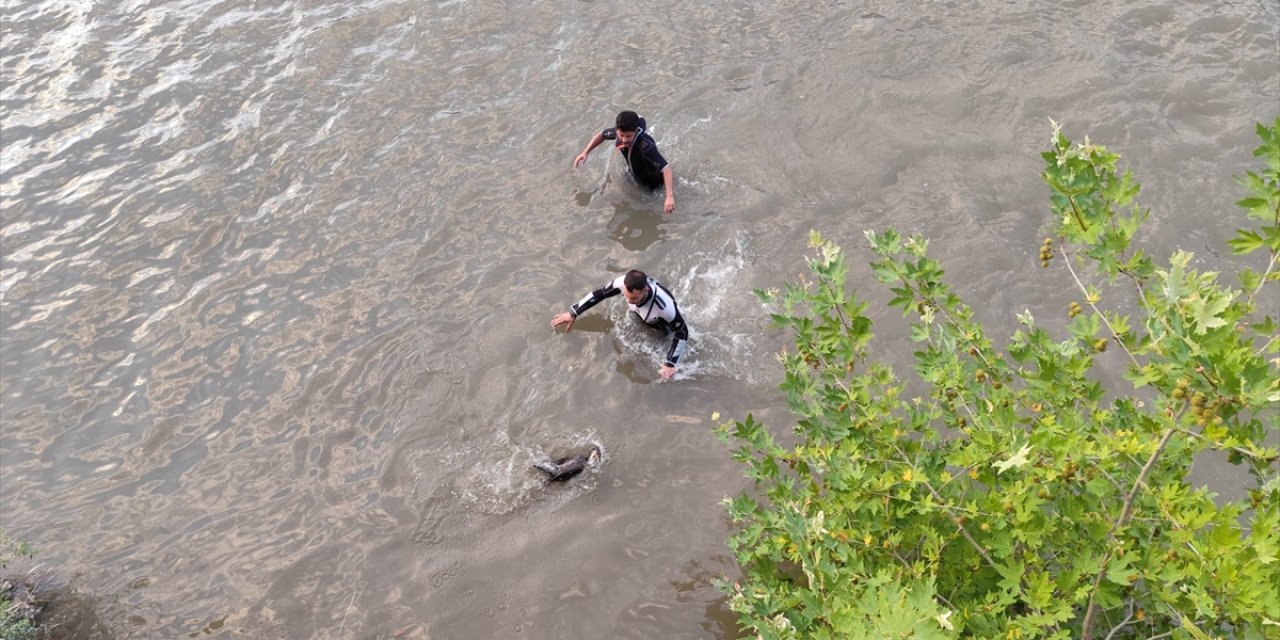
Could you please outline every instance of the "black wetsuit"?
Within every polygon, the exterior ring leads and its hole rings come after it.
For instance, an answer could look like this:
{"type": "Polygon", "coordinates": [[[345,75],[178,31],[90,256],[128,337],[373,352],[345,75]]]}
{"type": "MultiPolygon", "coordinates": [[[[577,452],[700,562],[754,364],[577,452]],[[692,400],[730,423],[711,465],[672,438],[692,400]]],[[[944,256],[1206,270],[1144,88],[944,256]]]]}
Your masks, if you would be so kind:
{"type": "MultiPolygon", "coordinates": [[[[638,304],[628,304],[629,308],[647,325],[673,334],[673,339],[663,365],[675,366],[680,357],[684,354],[689,336],[688,328],[679,311],[673,296],[663,285],[652,278],[648,278],[649,294],[638,304]]],[[[606,285],[593,291],[578,302],[571,306],[570,313],[575,318],[601,301],[620,294],[624,285],[625,275],[618,277],[606,285]]]]}
{"type": "MultiPolygon", "coordinates": [[[[638,183],[652,190],[663,186],[664,182],[662,172],[668,163],[658,150],[656,143],[652,137],[646,132],[646,121],[640,117],[639,122],[639,129],[633,142],[628,149],[618,149],[627,162],[632,174],[638,183]]],[[[614,126],[600,131],[604,140],[617,140],[617,130],[614,126]]]]}

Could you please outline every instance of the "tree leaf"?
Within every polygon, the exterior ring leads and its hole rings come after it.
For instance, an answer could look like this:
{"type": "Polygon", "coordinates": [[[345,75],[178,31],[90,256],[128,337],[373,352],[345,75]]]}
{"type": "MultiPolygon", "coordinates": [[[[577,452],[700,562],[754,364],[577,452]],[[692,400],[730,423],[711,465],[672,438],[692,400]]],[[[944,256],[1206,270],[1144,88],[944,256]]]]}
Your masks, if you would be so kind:
{"type": "Polygon", "coordinates": [[[1236,237],[1227,242],[1233,253],[1239,255],[1247,254],[1259,248],[1263,245],[1263,237],[1254,231],[1241,229],[1236,232],[1236,237]]]}
{"type": "Polygon", "coordinates": [[[1203,336],[1208,330],[1226,325],[1227,321],[1220,316],[1227,308],[1231,301],[1226,295],[1220,295],[1208,300],[1203,297],[1198,296],[1191,300],[1189,306],[1193,320],[1196,324],[1195,333],[1203,336]]]}
{"type": "Polygon", "coordinates": [[[1001,474],[1005,471],[1011,468],[1016,468],[1024,466],[1029,463],[1028,456],[1031,450],[1031,444],[1026,444],[1019,451],[1006,460],[994,463],[993,467],[997,469],[997,473],[1001,474]]]}

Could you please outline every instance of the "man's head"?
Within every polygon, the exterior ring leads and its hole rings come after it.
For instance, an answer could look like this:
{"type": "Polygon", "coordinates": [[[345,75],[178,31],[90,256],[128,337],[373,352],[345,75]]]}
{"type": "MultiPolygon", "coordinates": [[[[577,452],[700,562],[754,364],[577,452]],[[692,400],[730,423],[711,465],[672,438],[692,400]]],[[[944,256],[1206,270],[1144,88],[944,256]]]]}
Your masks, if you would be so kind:
{"type": "Polygon", "coordinates": [[[617,138],[617,146],[625,148],[630,146],[634,140],[640,129],[640,118],[634,111],[626,110],[619,113],[615,120],[615,127],[617,138]]]}
{"type": "Polygon", "coordinates": [[[629,304],[638,304],[642,302],[649,293],[648,278],[646,274],[638,270],[631,270],[624,276],[624,288],[623,295],[629,304]]]}
{"type": "Polygon", "coordinates": [[[615,121],[615,126],[619,131],[636,132],[640,126],[640,118],[636,112],[628,110],[624,110],[617,114],[615,121]]]}

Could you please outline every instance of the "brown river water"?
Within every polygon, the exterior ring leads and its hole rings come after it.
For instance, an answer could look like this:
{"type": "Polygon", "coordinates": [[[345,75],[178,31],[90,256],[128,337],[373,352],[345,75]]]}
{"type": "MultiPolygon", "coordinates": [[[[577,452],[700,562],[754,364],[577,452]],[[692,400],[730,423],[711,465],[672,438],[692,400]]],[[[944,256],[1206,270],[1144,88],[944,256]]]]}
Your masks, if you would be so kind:
{"type": "MultiPolygon", "coordinates": [[[[68,625],[80,638],[737,638],[738,630],[711,582],[736,573],[720,501],[747,486],[708,416],[758,414],[778,432],[789,427],[775,354],[787,337],[773,330],[749,290],[777,286],[801,273],[810,228],[846,246],[855,283],[875,302],[888,299],[866,270],[865,228],[921,232],[995,335],[1008,335],[1022,309],[1061,327],[1071,294],[1065,269],[1040,270],[1036,254],[1047,222],[1047,192],[1037,175],[1054,118],[1071,138],[1106,143],[1136,173],[1153,214],[1143,236],[1153,254],[1192,250],[1201,269],[1236,265],[1224,250],[1242,192],[1231,179],[1253,166],[1254,124],[1280,115],[1280,1],[1137,0],[703,3],[255,0],[0,0],[0,244],[0,527],[32,543],[57,582],[78,592],[92,622],[68,625]],[[565,335],[552,333],[548,320],[587,291],[636,266],[673,289],[694,336],[676,381],[657,383],[664,341],[626,318],[620,299],[600,305],[565,335]],[[676,175],[677,212],[664,217],[661,197],[636,190],[606,146],[575,172],[572,157],[624,107],[642,113],[676,175]],[[545,485],[532,463],[592,443],[604,448],[603,464],[564,485],[545,485]]],[[[886,359],[906,368],[905,327],[895,311],[873,310],[886,359]]]]}

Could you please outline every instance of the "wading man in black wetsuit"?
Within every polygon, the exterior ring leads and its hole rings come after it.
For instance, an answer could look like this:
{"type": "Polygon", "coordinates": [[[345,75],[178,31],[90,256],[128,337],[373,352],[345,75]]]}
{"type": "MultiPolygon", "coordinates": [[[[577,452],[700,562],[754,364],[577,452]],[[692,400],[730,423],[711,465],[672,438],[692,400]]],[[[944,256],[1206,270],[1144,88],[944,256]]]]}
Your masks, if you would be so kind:
{"type": "Polygon", "coordinates": [[[670,332],[674,337],[659,373],[665,379],[670,379],[675,373],[675,366],[686,349],[689,333],[672,294],[660,283],[638,270],[631,270],[602,287],[593,291],[571,306],[569,311],[555,316],[551,322],[552,328],[564,325],[567,333],[579,315],[603,300],[622,293],[628,304],[629,309],[648,325],[657,329],[670,332]]]}
{"type": "Polygon", "coordinates": [[[616,140],[615,146],[626,160],[636,182],[646,188],[654,190],[661,186],[665,188],[664,212],[670,214],[675,210],[673,170],[657,149],[656,141],[645,131],[646,121],[633,111],[621,111],[616,118],[614,127],[604,129],[593,136],[584,149],[574,160],[574,168],[580,167],[594,149],[606,140],[616,140]]]}

